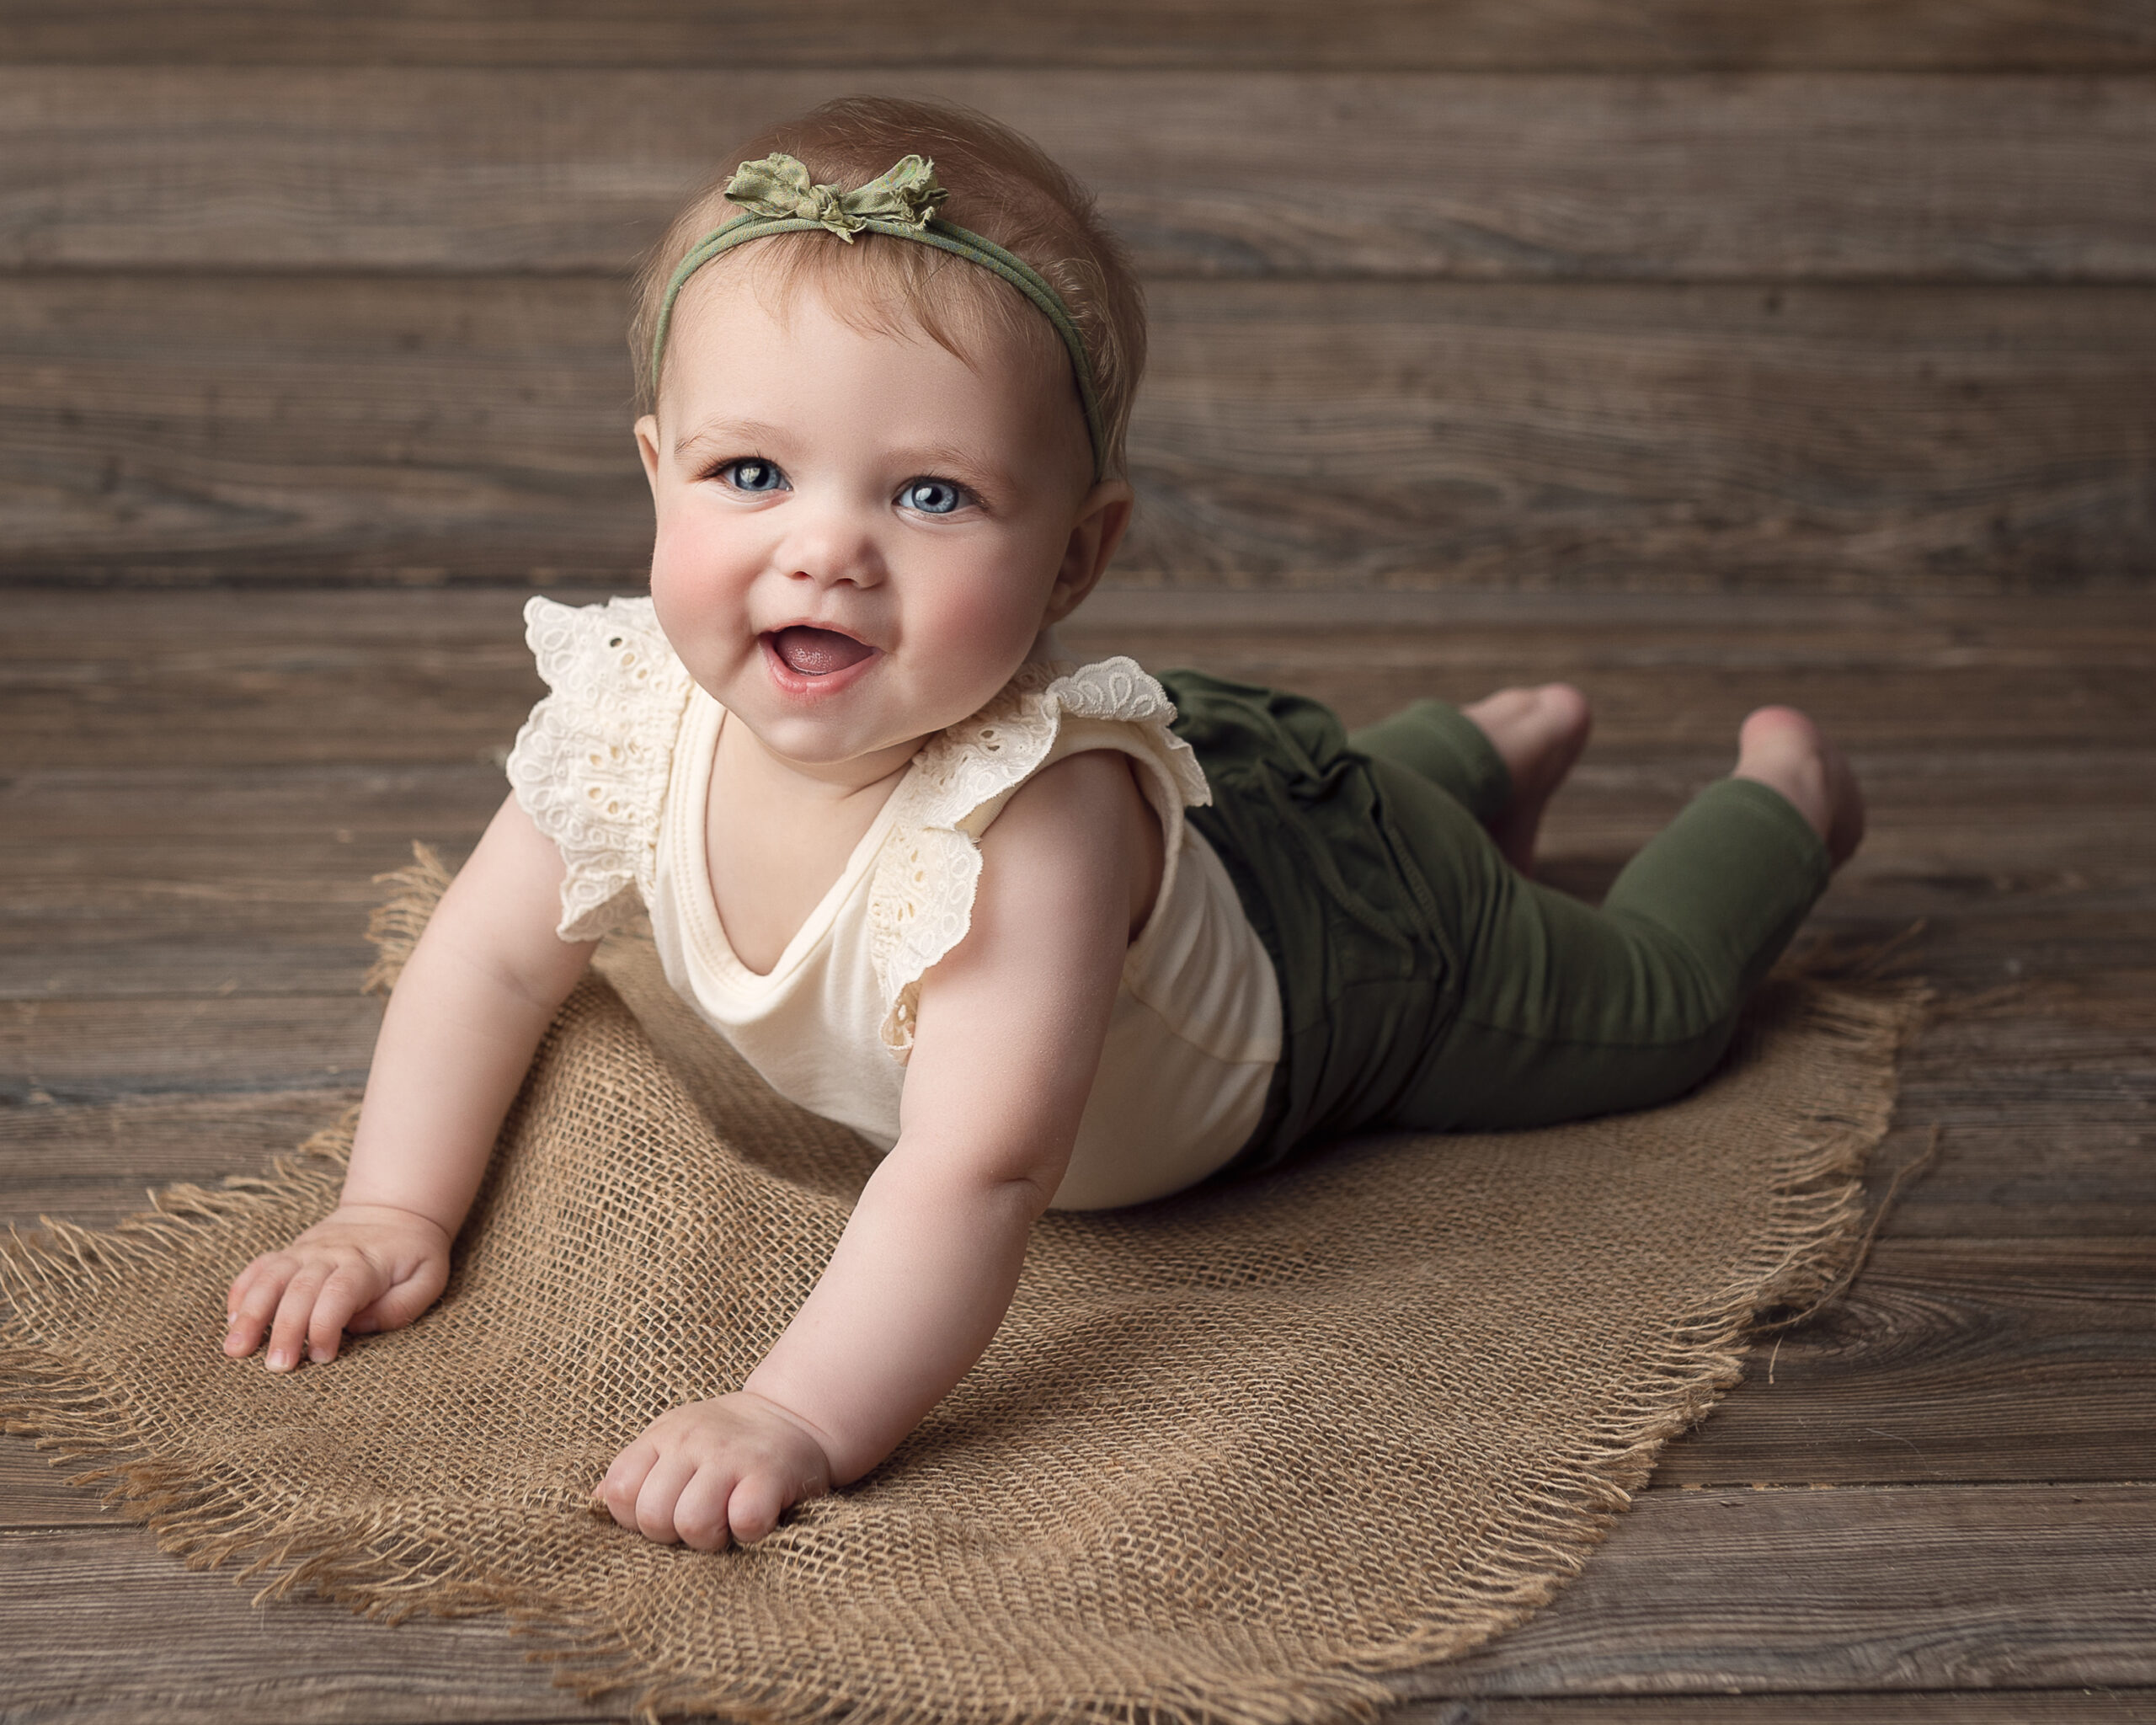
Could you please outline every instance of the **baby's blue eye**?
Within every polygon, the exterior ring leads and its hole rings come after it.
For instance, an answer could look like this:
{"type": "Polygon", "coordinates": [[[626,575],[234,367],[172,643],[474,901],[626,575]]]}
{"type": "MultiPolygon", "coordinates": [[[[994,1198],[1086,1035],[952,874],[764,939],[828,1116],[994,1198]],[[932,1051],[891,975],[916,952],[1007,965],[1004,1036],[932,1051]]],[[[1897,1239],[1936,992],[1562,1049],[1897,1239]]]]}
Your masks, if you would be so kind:
{"type": "Polygon", "coordinates": [[[959,507],[964,498],[963,489],[953,482],[931,478],[920,478],[910,481],[902,488],[899,500],[902,506],[917,512],[933,515],[948,514],[959,507]]]}
{"type": "Polygon", "coordinates": [[[745,458],[728,462],[721,470],[722,474],[735,489],[751,494],[771,492],[785,489],[785,478],[775,464],[760,458],[745,458]]]}

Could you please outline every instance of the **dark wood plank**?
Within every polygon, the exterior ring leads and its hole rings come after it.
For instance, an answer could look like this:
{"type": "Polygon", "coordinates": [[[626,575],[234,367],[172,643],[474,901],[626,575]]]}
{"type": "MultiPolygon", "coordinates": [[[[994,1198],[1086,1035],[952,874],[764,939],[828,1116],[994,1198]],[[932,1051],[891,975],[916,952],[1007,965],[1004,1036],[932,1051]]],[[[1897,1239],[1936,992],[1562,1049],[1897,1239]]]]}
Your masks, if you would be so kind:
{"type": "Polygon", "coordinates": [[[204,276],[180,279],[82,278],[0,281],[0,497],[12,520],[8,568],[130,577],[188,568],[205,574],[218,559],[303,576],[317,551],[325,579],[360,573],[407,582],[561,569],[627,577],[648,560],[648,502],[633,458],[621,288],[612,282],[495,278],[466,283],[416,283],[346,278],[318,282],[204,276]]]}
{"type": "Polygon", "coordinates": [[[152,1094],[92,1103],[29,1103],[0,1108],[0,1228],[35,1226],[41,1216],[52,1215],[88,1227],[109,1228],[149,1207],[150,1191],[181,1182],[214,1186],[227,1176],[261,1175],[316,1132],[336,1123],[360,1098],[359,1087],[353,1084],[280,1091],[152,1094]]]}
{"type": "Polygon", "coordinates": [[[1084,6],[1044,7],[1016,0],[863,8],[848,0],[801,0],[782,13],[735,0],[631,0],[600,9],[564,0],[389,0],[345,15],[259,0],[10,0],[0,11],[0,59],[112,63],[814,67],[842,55],[883,66],[1044,65],[1517,69],[1637,67],[2143,68],[2156,65],[2156,22],[2137,0],[1913,0],[1886,8],[1866,0],[1809,0],[1779,8],[1729,0],[1362,0],[1318,8],[1289,0],[1095,0],[1084,6]]]}
{"type": "Polygon", "coordinates": [[[511,1634],[499,1618],[419,1621],[393,1626],[356,1617],[344,1606],[304,1596],[257,1609],[229,1575],[189,1573],[136,1530],[117,1528],[0,1532],[0,1643],[10,1650],[0,1682],[0,1709],[11,1722],[66,1721],[68,1725],[136,1725],[149,1718],[180,1725],[280,1725],[296,1719],[376,1725],[447,1725],[449,1722],[542,1722],[622,1717],[620,1710],[584,1706],[526,1657],[532,1643],[511,1634]]]}
{"type": "MultiPolygon", "coordinates": [[[[246,829],[259,831],[296,782],[285,768],[334,769],[353,787],[356,810],[377,775],[393,803],[404,772],[446,767],[482,770],[491,791],[519,724],[545,690],[524,642],[521,591],[396,594],[131,594],[121,606],[93,594],[25,594],[21,626],[0,644],[0,731],[9,736],[13,773],[204,767],[238,788],[219,792],[212,806],[227,812],[252,804],[246,829]]],[[[112,781],[115,804],[93,815],[97,793],[75,798],[67,817],[112,832],[132,780],[112,781]]],[[[323,780],[323,789],[291,805],[295,823],[336,799],[336,780],[323,780]]],[[[51,779],[10,777],[9,799],[37,800],[51,779]]]]}
{"type": "Polygon", "coordinates": [[[1385,1725],[2148,1725],[2156,1719],[2156,1689],[2077,1685],[2060,1690],[2017,1689],[1919,1694],[1863,1691],[1801,1696],[1756,1693],[1682,1696],[1450,1700],[1411,1703],[1387,1715],[1385,1725]]]}
{"type": "Polygon", "coordinates": [[[872,63],[803,72],[60,67],[0,69],[0,267],[624,272],[735,144],[843,88],[948,99],[1016,120],[1095,191],[1147,276],[1399,275],[1498,278],[2116,280],[2156,276],[2156,88],[2142,77],[1828,76],[1657,77],[974,71],[955,67],[903,75],[872,63]]]}
{"type": "Polygon", "coordinates": [[[394,770],[324,767],[21,775],[0,782],[0,998],[93,997],[118,992],[161,996],[351,992],[369,957],[360,931],[385,891],[376,877],[409,862],[413,841],[430,842],[454,862],[468,852],[506,791],[499,766],[478,762],[394,770]]]}
{"type": "Polygon", "coordinates": [[[2100,403],[2094,380],[2156,374],[2156,302],[2134,292],[1827,288],[1771,289],[1275,284],[1213,301],[1195,284],[1154,298],[1161,354],[1133,444],[1143,514],[1129,567],[1267,585],[1321,569],[1334,583],[1591,588],[1686,586],[1902,592],[2138,579],[2148,566],[2135,523],[2146,503],[2148,439],[2156,396],[2100,403]]]}
{"type": "Polygon", "coordinates": [[[1646,1494],[1556,1604],[1480,1653],[1417,1674],[1406,1686],[1414,1694],[1472,1696],[2025,1688],[2156,1684],[2156,1488],[2129,1485],[2077,1487],[2009,1487],[1875,1490],[1657,1491],[1646,1494]]]}
{"type": "MultiPolygon", "coordinates": [[[[1556,1604],[1481,1653],[1403,1680],[1408,1696],[1724,1694],[1737,1689],[1820,1691],[2148,1685],[2156,1680],[2156,1612],[2146,1582],[2156,1555],[2156,1509],[2145,1487],[1647,1493],[1556,1604]]],[[[155,1695],[167,1717],[205,1717],[213,1699],[232,1721],[290,1717],[310,1680],[356,1700],[373,1686],[376,1712],[307,1717],[515,1718],[522,1697],[543,1718],[543,1678],[515,1684],[492,1624],[411,1622],[387,1633],[307,1601],[285,1601],[250,1619],[242,1594],[213,1576],[189,1576],[131,1532],[69,1529],[7,1535],[7,1579],[0,1583],[0,1638],[41,1651],[0,1689],[12,1704],[71,1706],[70,1719],[120,1717],[155,1695]],[[440,1709],[494,1696],[499,1713],[397,1711],[408,1684],[440,1709]],[[109,1641],[124,1622],[129,1642],[154,1657],[113,1660],[109,1641]]]]}
{"type": "Polygon", "coordinates": [[[2156,1426],[2156,1239],[1884,1240],[1847,1297],[1815,1319],[1754,1348],[1745,1383],[1727,1396],[1704,1426],[1665,1449],[1655,1477],[1656,1487],[1764,1484],[1831,1484],[2101,1481],[2137,1477],[2148,1471],[2149,1431],[2156,1426]]]}
{"type": "MultiPolygon", "coordinates": [[[[2137,289],[1215,282],[1166,284],[1153,295],[1155,360],[1133,433],[1139,516],[1118,578],[1215,585],[1940,593],[2143,582],[2156,550],[2149,448],[2156,432],[2156,297],[2137,289]]],[[[631,451],[618,286],[595,280],[93,276],[0,280],[0,499],[13,530],[1,570],[19,579],[632,580],[648,558],[648,499],[631,451]]]]}
{"type": "Polygon", "coordinates": [[[395,769],[324,766],[27,774],[0,780],[0,998],[94,997],[116,992],[163,996],[286,993],[350,994],[371,956],[361,936],[367,914],[386,890],[375,878],[408,862],[414,839],[431,844],[454,862],[468,852],[506,791],[498,764],[476,761],[395,769]]]}
{"type": "MultiPolygon", "coordinates": [[[[43,846],[76,842],[99,857],[99,878],[114,871],[149,879],[163,871],[150,848],[192,836],[231,846],[235,861],[250,850],[272,873],[302,866],[277,859],[302,853],[343,874],[371,862],[381,846],[451,831],[473,837],[506,788],[499,761],[474,758],[390,766],[308,762],[292,766],[117,766],[83,770],[18,771],[0,778],[0,806],[7,827],[0,853],[21,858],[0,866],[10,879],[35,864],[35,851],[43,846]]],[[[199,864],[206,870],[227,866],[205,853],[199,864]]],[[[0,659],[0,686],[8,683],[9,670],[0,659]]],[[[115,758],[129,753],[125,743],[115,743],[115,758]]]]}
{"type": "Polygon", "coordinates": [[[0,1012],[0,1107],[99,1102],[165,1093],[356,1087],[364,1079],[380,1017],[379,1002],[356,996],[284,997],[234,996],[172,999],[16,1001],[0,1012]]]}

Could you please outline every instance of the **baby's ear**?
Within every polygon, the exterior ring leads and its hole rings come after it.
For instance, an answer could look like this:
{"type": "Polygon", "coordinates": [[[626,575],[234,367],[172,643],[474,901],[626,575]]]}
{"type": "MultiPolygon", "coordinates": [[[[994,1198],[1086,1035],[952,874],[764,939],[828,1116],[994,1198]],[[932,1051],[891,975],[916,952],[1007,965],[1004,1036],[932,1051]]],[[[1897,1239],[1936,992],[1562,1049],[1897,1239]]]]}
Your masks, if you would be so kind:
{"type": "Polygon", "coordinates": [[[633,431],[648,484],[656,503],[659,457],[659,428],[655,415],[645,414],[636,420],[633,431]]]}
{"type": "Polygon", "coordinates": [[[1129,524],[1135,499],[1130,486],[1120,478],[1097,482],[1081,500],[1065,547],[1063,560],[1049,595],[1046,624],[1054,625],[1069,616],[1086,599],[1103,574],[1129,524]]]}

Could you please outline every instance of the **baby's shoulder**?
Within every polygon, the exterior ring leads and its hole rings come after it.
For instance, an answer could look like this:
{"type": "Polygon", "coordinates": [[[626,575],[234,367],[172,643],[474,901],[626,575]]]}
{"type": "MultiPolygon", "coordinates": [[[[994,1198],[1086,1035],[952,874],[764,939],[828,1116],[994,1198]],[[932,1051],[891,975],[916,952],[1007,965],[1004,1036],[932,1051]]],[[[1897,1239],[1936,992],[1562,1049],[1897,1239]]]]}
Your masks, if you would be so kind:
{"type": "Polygon", "coordinates": [[[1210,800],[1204,774],[1191,749],[1171,729],[1177,709],[1160,683],[1128,657],[1089,664],[1029,663],[980,711],[926,742],[894,798],[892,823],[873,874],[868,915],[871,953],[888,1009],[882,1031],[886,1045],[902,1059],[910,1047],[921,978],[966,935],[981,871],[980,840],[1016,795],[1046,768],[1074,755],[1102,748],[1129,756],[1161,828],[1170,868],[1178,849],[1184,809],[1210,800]]]}
{"type": "Polygon", "coordinates": [[[1065,661],[1028,663],[982,709],[930,740],[917,757],[908,788],[914,820],[979,837],[1018,789],[1047,767],[1075,753],[1104,748],[1134,756],[1154,785],[1156,802],[1176,809],[1209,801],[1204,775],[1192,750],[1171,729],[1177,709],[1163,686],[1133,660],[1121,656],[1081,665],[1065,661]]]}

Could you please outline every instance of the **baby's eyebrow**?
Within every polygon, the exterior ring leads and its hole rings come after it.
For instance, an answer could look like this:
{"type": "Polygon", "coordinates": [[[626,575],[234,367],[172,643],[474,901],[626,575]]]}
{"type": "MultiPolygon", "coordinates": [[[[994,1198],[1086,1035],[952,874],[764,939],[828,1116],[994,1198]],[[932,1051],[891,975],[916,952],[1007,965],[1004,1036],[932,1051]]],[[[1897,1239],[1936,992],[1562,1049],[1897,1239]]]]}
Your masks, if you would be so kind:
{"type": "Polygon", "coordinates": [[[904,449],[894,452],[894,464],[924,473],[955,478],[979,489],[1006,493],[1016,488],[1014,480],[1007,471],[979,451],[947,444],[904,449]]]}
{"type": "Polygon", "coordinates": [[[734,455],[768,447],[781,441],[779,428],[763,422],[737,420],[706,423],[691,434],[676,440],[673,448],[675,457],[702,457],[723,452],[734,455]]]}

